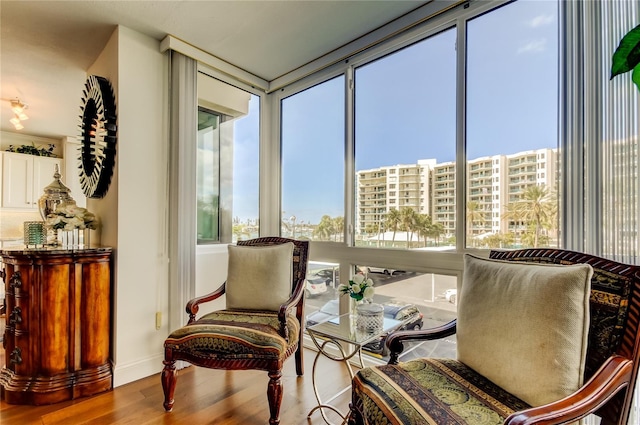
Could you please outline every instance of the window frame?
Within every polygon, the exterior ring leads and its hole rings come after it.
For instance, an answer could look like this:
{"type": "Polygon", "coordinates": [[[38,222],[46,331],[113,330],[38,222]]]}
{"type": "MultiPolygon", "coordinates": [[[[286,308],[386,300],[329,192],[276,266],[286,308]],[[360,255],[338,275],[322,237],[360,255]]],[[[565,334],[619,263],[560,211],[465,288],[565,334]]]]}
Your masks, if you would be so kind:
{"type": "MultiPolygon", "coordinates": [[[[313,260],[339,263],[341,276],[350,276],[355,264],[373,264],[424,273],[434,273],[461,276],[464,254],[468,252],[486,256],[487,250],[464,247],[465,234],[465,208],[456,208],[456,251],[424,253],[419,251],[377,248],[353,247],[353,230],[356,222],[355,211],[356,202],[355,195],[356,176],[355,171],[355,145],[353,76],[355,68],[362,66],[451,28],[456,28],[458,41],[466,39],[466,21],[511,2],[511,0],[498,0],[485,2],[471,2],[464,8],[456,8],[432,18],[370,48],[284,87],[269,95],[271,99],[270,105],[273,109],[271,120],[273,145],[277,145],[277,149],[271,149],[273,163],[280,165],[281,141],[280,129],[281,115],[280,104],[281,100],[334,77],[341,73],[345,75],[346,88],[345,113],[345,213],[344,242],[311,241],[313,260]]],[[[466,164],[465,132],[466,88],[466,51],[460,47],[457,51],[456,133],[456,164],[466,164]]],[[[466,206],[466,166],[456,167],[456,204],[466,206]]],[[[279,228],[281,204],[271,205],[271,214],[279,217],[271,224],[279,228]]],[[[270,177],[273,186],[280,187],[279,172],[276,180],[275,174],[270,177]]]]}

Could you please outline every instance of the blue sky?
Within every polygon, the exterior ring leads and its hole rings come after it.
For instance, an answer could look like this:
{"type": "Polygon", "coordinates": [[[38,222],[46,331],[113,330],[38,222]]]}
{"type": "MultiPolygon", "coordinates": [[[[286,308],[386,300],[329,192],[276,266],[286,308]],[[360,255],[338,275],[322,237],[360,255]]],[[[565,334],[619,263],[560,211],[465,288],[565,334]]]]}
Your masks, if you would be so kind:
{"type": "MultiPolygon", "coordinates": [[[[557,2],[550,0],[521,0],[470,21],[467,28],[468,53],[467,62],[467,154],[470,159],[497,154],[509,154],[526,150],[557,146],[557,2]]],[[[357,69],[355,73],[356,131],[356,170],[399,164],[415,164],[418,159],[436,158],[440,162],[455,160],[456,31],[452,28],[357,69]]],[[[283,217],[295,215],[298,221],[317,223],[322,215],[343,216],[344,194],[344,78],[341,76],[283,100],[283,217]]],[[[247,179],[257,181],[256,162],[242,156],[237,150],[234,187],[247,179]]],[[[257,216],[257,194],[244,201],[235,197],[233,214],[244,219],[257,216]]],[[[237,144],[252,143],[250,133],[243,129],[250,121],[236,123],[237,144]]]]}

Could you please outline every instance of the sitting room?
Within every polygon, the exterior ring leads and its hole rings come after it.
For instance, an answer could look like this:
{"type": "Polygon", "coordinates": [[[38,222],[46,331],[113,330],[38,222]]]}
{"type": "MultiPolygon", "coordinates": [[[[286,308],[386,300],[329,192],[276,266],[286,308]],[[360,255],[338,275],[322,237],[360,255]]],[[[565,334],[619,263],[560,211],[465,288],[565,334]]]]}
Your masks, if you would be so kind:
{"type": "Polygon", "coordinates": [[[628,425],[640,422],[640,397],[636,382],[639,361],[638,126],[640,100],[640,5],[634,1],[494,0],[358,1],[49,1],[0,1],[0,338],[0,422],[12,424],[155,423],[270,424],[609,424],[628,425]]]}

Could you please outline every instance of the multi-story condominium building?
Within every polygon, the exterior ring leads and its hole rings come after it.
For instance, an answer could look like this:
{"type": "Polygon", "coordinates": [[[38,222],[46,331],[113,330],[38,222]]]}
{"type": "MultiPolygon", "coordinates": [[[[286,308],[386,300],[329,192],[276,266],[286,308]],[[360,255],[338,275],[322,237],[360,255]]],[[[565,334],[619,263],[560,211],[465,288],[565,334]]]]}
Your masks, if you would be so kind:
{"type": "Polygon", "coordinates": [[[444,235],[455,235],[456,215],[455,207],[456,205],[456,192],[455,188],[456,182],[456,169],[455,162],[451,161],[435,165],[431,173],[431,188],[433,209],[431,215],[433,223],[440,223],[444,228],[444,235]]]}
{"type": "Polygon", "coordinates": [[[435,158],[426,160],[419,160],[417,164],[385,166],[376,169],[359,171],[357,177],[357,204],[358,208],[356,224],[359,233],[377,233],[381,231],[387,212],[393,208],[400,210],[405,207],[409,207],[422,214],[430,214],[429,177],[430,171],[436,162],[435,158]]]}
{"type": "MultiPolygon", "coordinates": [[[[444,237],[455,236],[456,218],[456,162],[437,163],[435,159],[419,160],[417,164],[388,166],[357,172],[357,191],[358,207],[356,223],[359,234],[369,234],[383,231],[385,216],[393,208],[400,210],[404,207],[410,207],[419,213],[430,215],[433,223],[440,223],[444,229],[444,237]]],[[[482,237],[492,234],[521,231],[522,224],[508,220],[507,205],[519,201],[528,186],[541,185],[553,190],[557,180],[556,149],[540,149],[508,155],[495,155],[470,160],[467,164],[467,206],[466,219],[467,233],[473,237],[482,237]]]]}
{"type": "MultiPolygon", "coordinates": [[[[527,188],[534,185],[540,186],[544,186],[549,190],[555,191],[557,179],[557,149],[539,149],[506,156],[507,178],[507,198],[505,204],[511,204],[519,201],[527,188]]],[[[510,221],[507,225],[507,231],[516,233],[521,230],[522,223],[510,221]]]]}

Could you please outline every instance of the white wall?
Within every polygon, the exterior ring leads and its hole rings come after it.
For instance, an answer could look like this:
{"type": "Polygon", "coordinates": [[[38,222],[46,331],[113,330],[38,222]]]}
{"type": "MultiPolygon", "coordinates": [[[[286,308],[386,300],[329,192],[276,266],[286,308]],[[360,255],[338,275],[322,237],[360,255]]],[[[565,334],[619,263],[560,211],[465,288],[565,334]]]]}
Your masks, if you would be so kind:
{"type": "Polygon", "coordinates": [[[162,367],[163,343],[169,332],[166,322],[168,282],[167,265],[166,198],[168,124],[167,115],[168,95],[167,56],[160,52],[158,41],[121,26],[116,29],[97,61],[90,67],[89,73],[109,78],[114,88],[118,115],[118,134],[115,172],[107,195],[102,199],[88,199],[88,209],[99,215],[103,225],[101,231],[102,245],[115,247],[114,294],[115,321],[114,336],[115,387],[159,372],[162,367]],[[156,329],[156,312],[163,316],[160,329],[156,329]]]}
{"type": "MultiPolygon", "coordinates": [[[[226,280],[228,264],[228,249],[226,244],[215,244],[196,247],[196,296],[200,296],[205,295],[217,289],[226,280]]],[[[200,305],[198,316],[220,309],[224,309],[226,300],[224,295],[218,299],[211,302],[200,305]]]]}

